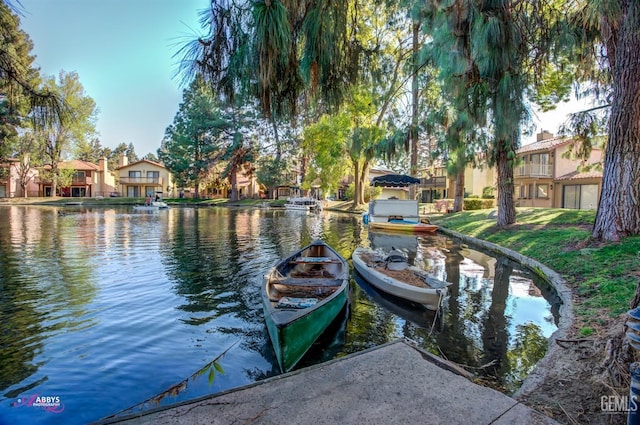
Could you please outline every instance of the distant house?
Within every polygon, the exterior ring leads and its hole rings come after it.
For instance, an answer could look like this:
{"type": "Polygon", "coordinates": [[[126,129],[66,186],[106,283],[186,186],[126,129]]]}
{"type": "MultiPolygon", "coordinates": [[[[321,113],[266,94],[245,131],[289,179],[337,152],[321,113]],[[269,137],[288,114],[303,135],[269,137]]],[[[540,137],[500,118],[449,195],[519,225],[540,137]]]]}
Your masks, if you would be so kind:
{"type": "Polygon", "coordinates": [[[171,174],[168,169],[161,164],[147,160],[142,160],[129,164],[127,158],[124,154],[120,159],[117,170],[118,180],[118,192],[120,196],[133,197],[145,197],[151,195],[158,195],[164,198],[177,197],[176,187],[171,174]]]}
{"type": "Polygon", "coordinates": [[[596,209],[600,195],[602,182],[602,172],[597,170],[594,165],[601,162],[603,153],[601,149],[593,148],[589,159],[582,162],[570,157],[569,152],[570,148],[574,142],[570,139],[554,137],[551,133],[542,132],[537,135],[537,142],[524,146],[516,152],[521,164],[514,169],[515,198],[519,206],[545,207],[583,209],[596,209]],[[586,168],[590,171],[580,171],[586,168]]]}
{"type": "MultiPolygon", "coordinates": [[[[575,159],[568,153],[574,141],[570,139],[557,137],[543,130],[537,136],[536,142],[521,147],[516,153],[520,164],[514,167],[514,197],[517,206],[587,209],[597,209],[602,183],[602,173],[594,165],[602,162],[603,150],[593,147],[589,160],[583,161],[575,159]]],[[[435,200],[452,196],[455,186],[455,176],[447,176],[445,165],[436,163],[430,177],[421,179],[422,202],[434,202],[435,200]]],[[[481,197],[486,186],[496,188],[497,173],[494,167],[488,167],[485,160],[479,157],[478,163],[485,163],[482,167],[467,166],[465,173],[465,194],[481,197]]],[[[493,197],[497,197],[496,190],[493,197]]]]}
{"type": "Polygon", "coordinates": [[[431,168],[419,170],[421,182],[419,186],[420,202],[427,203],[431,203],[439,199],[445,199],[447,196],[449,187],[453,187],[455,180],[453,182],[449,182],[445,165],[442,160],[435,160],[431,168]]]}
{"type": "MultiPolygon", "coordinates": [[[[18,159],[11,158],[0,161],[0,198],[26,197],[20,183],[20,160],[18,159]]],[[[27,183],[26,188],[26,196],[31,197],[38,196],[38,185],[36,180],[38,173],[37,169],[30,169],[27,173],[26,179],[27,183]]]]}
{"type": "MultiPolygon", "coordinates": [[[[104,197],[108,196],[115,191],[115,175],[109,171],[106,158],[102,158],[97,165],[86,161],[78,160],[65,161],[58,164],[58,169],[68,169],[75,170],[70,185],[58,188],[58,195],[64,197],[104,197]]],[[[40,187],[39,192],[42,196],[51,196],[52,183],[50,182],[39,180],[40,187]]]]}

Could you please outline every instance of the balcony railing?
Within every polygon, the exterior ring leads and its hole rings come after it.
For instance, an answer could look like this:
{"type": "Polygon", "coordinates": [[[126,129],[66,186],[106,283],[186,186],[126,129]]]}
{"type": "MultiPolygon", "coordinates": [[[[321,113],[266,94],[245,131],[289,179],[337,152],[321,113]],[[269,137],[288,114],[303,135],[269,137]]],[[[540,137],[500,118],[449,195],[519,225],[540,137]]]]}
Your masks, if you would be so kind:
{"type": "Polygon", "coordinates": [[[443,176],[437,176],[439,177],[421,178],[420,185],[421,187],[430,188],[444,188],[446,187],[446,183],[447,177],[443,176]]]}
{"type": "Polygon", "coordinates": [[[129,184],[131,185],[136,184],[145,184],[162,185],[163,181],[162,177],[120,177],[120,184],[129,184]]]}
{"type": "Polygon", "coordinates": [[[552,166],[548,164],[536,163],[528,163],[515,168],[515,177],[552,177],[552,166]]]}
{"type": "Polygon", "coordinates": [[[92,178],[87,176],[83,177],[85,178],[77,177],[73,177],[72,180],[71,185],[91,185],[92,183],[92,178]]]}

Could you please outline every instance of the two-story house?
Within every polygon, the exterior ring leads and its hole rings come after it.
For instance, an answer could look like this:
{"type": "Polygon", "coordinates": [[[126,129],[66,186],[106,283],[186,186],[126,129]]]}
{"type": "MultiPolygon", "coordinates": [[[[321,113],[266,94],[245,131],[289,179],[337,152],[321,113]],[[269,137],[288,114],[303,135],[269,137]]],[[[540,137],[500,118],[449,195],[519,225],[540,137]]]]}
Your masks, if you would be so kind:
{"type": "Polygon", "coordinates": [[[124,154],[120,159],[117,171],[119,179],[118,186],[120,195],[128,197],[142,197],[159,195],[163,198],[170,197],[177,197],[176,187],[171,174],[168,169],[161,164],[147,160],[142,160],[129,164],[127,158],[124,154]]]}
{"type": "MultiPolygon", "coordinates": [[[[80,160],[65,161],[58,164],[58,169],[70,169],[74,171],[72,179],[68,186],[58,188],[56,195],[70,197],[89,197],[106,196],[115,190],[115,176],[107,169],[107,160],[103,158],[98,165],[80,160]]],[[[0,197],[21,197],[52,196],[52,183],[49,179],[43,178],[36,167],[24,167],[18,159],[5,159],[0,166],[0,197]],[[26,184],[26,194],[22,187],[21,180],[26,184]]]]}
{"type": "Polygon", "coordinates": [[[22,165],[19,159],[10,158],[0,161],[0,198],[17,197],[29,197],[38,196],[38,185],[36,179],[38,172],[36,168],[22,169],[22,165]],[[25,189],[22,188],[21,180],[24,180],[25,185],[25,189]]]}
{"type": "Polygon", "coordinates": [[[570,139],[554,137],[551,133],[544,131],[537,135],[537,141],[521,148],[516,152],[521,164],[514,169],[515,194],[517,205],[522,206],[585,209],[597,209],[601,189],[602,173],[593,167],[589,171],[581,172],[579,167],[590,166],[601,162],[603,153],[601,149],[593,148],[589,160],[581,162],[572,157],[569,151],[574,142],[570,139]]]}
{"type": "MultiPolygon", "coordinates": [[[[106,197],[115,191],[115,175],[108,170],[107,159],[103,158],[99,160],[99,164],[95,164],[80,160],[74,160],[61,162],[58,166],[59,169],[68,169],[75,170],[69,186],[59,187],[59,195],[65,197],[106,197]]],[[[50,197],[51,183],[47,182],[40,182],[42,189],[41,193],[50,197]]]]}

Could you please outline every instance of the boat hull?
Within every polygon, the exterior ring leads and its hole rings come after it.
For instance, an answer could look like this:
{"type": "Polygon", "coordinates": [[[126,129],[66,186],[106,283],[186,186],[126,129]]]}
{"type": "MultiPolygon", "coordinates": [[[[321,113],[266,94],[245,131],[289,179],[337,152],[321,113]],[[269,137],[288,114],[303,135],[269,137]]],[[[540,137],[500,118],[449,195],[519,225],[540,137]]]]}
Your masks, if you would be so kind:
{"type": "Polygon", "coordinates": [[[373,230],[382,230],[398,232],[415,233],[433,233],[437,231],[438,227],[437,225],[428,224],[422,223],[404,223],[382,222],[369,222],[369,228],[373,230]]]}
{"type": "Polygon", "coordinates": [[[271,339],[280,369],[284,372],[292,370],[326,329],[337,317],[347,302],[347,286],[346,281],[344,287],[329,300],[306,314],[300,316],[291,322],[278,317],[278,311],[271,311],[267,306],[270,302],[267,298],[263,305],[268,332],[271,339]]]}
{"type": "MultiPolygon", "coordinates": [[[[375,255],[374,251],[364,248],[356,248],[352,256],[353,263],[354,267],[362,277],[374,287],[384,292],[396,297],[422,304],[427,308],[436,311],[447,294],[447,290],[446,286],[439,288],[426,288],[413,286],[391,277],[369,266],[363,258],[364,254],[375,255]]],[[[422,270],[412,266],[406,268],[417,273],[422,273],[422,270]]]]}
{"type": "Polygon", "coordinates": [[[150,205],[135,205],[133,208],[136,210],[155,210],[166,209],[168,208],[168,204],[159,201],[155,201],[150,205]]]}
{"type": "Polygon", "coordinates": [[[348,301],[349,267],[345,259],[323,242],[317,241],[281,261],[265,275],[262,290],[262,301],[265,321],[280,369],[284,372],[292,370],[326,329],[337,317],[348,301]],[[299,306],[281,305],[285,297],[289,301],[315,301],[309,305],[299,306]],[[285,296],[288,291],[307,293],[310,298],[295,298],[308,295],[285,296]]]}

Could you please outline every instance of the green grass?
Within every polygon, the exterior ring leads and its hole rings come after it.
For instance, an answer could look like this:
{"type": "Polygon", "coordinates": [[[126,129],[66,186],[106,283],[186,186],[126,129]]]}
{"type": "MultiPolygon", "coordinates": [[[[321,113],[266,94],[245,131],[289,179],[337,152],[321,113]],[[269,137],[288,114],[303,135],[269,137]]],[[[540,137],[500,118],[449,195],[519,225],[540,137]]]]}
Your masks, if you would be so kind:
{"type": "Polygon", "coordinates": [[[590,238],[596,212],[564,209],[518,208],[517,223],[501,230],[495,226],[495,219],[487,218],[491,210],[470,211],[430,217],[431,222],[455,231],[492,242],[537,260],[561,274],[576,294],[575,312],[581,334],[592,334],[594,327],[605,326],[608,320],[627,311],[635,293],[640,273],[640,236],[628,237],[617,243],[597,243],[590,238]]]}

